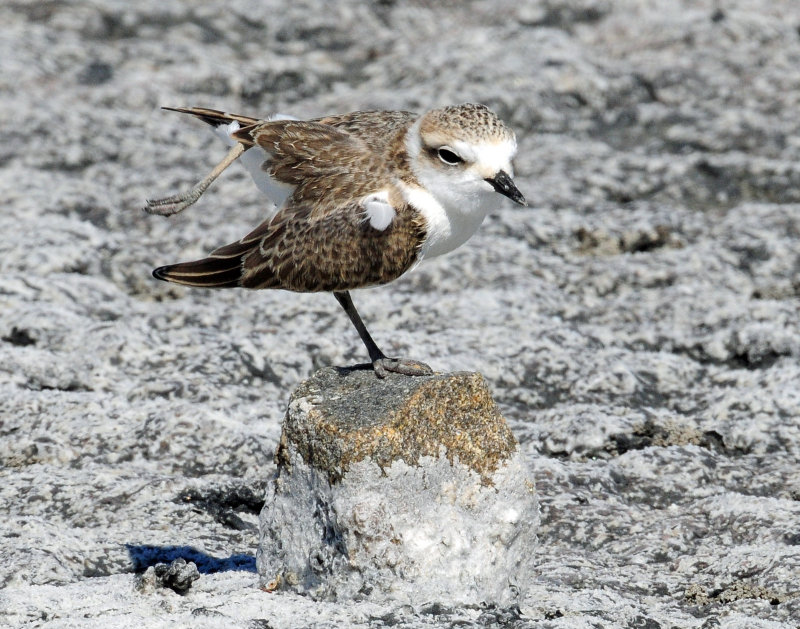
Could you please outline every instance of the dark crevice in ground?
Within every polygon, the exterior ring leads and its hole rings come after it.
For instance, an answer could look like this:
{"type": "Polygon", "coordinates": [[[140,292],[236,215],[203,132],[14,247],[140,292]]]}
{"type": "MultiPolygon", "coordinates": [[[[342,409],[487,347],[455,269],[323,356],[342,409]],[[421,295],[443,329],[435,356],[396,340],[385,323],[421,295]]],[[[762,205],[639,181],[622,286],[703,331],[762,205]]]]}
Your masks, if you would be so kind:
{"type": "Polygon", "coordinates": [[[198,511],[208,513],[217,522],[228,528],[239,530],[254,530],[255,526],[243,520],[240,514],[245,513],[258,516],[264,503],[266,481],[260,481],[250,485],[231,483],[225,486],[202,488],[191,488],[181,492],[174,501],[183,504],[190,504],[198,511]]]}

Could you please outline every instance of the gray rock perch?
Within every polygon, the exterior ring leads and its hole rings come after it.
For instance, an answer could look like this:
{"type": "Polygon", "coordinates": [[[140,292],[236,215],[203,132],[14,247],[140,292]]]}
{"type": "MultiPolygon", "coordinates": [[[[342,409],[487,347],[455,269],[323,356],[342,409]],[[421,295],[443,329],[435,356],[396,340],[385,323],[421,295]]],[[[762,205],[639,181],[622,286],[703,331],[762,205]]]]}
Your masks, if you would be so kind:
{"type": "Polygon", "coordinates": [[[392,599],[413,604],[435,601],[470,606],[484,602],[505,605],[521,602],[523,584],[531,582],[538,515],[534,489],[515,439],[497,408],[480,373],[460,373],[415,377],[391,376],[381,381],[370,371],[325,368],[300,385],[291,397],[277,454],[278,470],[270,485],[260,519],[258,571],[265,589],[288,589],[320,599],[392,599]]]}

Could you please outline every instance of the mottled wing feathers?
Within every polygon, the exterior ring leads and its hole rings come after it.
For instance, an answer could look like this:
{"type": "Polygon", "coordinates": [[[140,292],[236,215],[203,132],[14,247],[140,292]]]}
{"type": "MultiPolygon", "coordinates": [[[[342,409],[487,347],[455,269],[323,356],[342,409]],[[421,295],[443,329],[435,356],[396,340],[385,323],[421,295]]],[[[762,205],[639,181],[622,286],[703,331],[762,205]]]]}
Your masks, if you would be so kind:
{"type": "Polygon", "coordinates": [[[401,206],[391,224],[384,230],[375,229],[367,219],[363,206],[357,202],[352,202],[313,221],[309,220],[313,210],[308,206],[290,206],[280,211],[271,221],[266,221],[238,242],[221,247],[202,260],[162,267],[153,272],[157,278],[192,286],[215,287],[278,288],[300,292],[340,291],[388,282],[400,276],[416,262],[424,235],[424,225],[418,214],[406,205],[401,206]]]}
{"type": "Polygon", "coordinates": [[[386,134],[367,142],[359,134],[378,127],[381,112],[376,112],[374,121],[369,113],[320,119],[316,121],[275,120],[251,123],[251,119],[230,116],[214,110],[192,109],[185,111],[213,124],[234,120],[247,125],[231,134],[232,138],[246,145],[257,145],[267,154],[262,169],[271,177],[293,189],[285,205],[274,217],[265,221],[241,240],[216,249],[205,259],[158,268],[153,274],[160,279],[193,286],[217,287],[278,288],[301,292],[339,291],[388,282],[400,276],[416,262],[425,236],[425,224],[421,214],[404,202],[385,161],[396,153],[395,145],[402,144],[402,134],[414,116],[400,111],[391,117],[386,134]],[[377,213],[371,205],[379,201],[385,211],[377,213]]]}
{"type": "Polygon", "coordinates": [[[358,111],[349,113],[327,116],[313,121],[330,126],[347,133],[361,140],[372,150],[378,153],[384,153],[400,131],[406,130],[419,115],[403,111],[358,111]]]}
{"type": "Polygon", "coordinates": [[[269,231],[260,239],[257,249],[243,258],[242,285],[249,288],[282,288],[304,292],[346,290],[388,282],[398,277],[415,263],[424,234],[424,229],[415,212],[405,206],[401,208],[395,220],[386,230],[378,230],[371,226],[360,203],[352,202],[314,221],[307,220],[312,213],[311,208],[296,208],[280,212],[273,221],[269,231]]]}
{"type": "Polygon", "coordinates": [[[389,183],[388,171],[379,154],[372,150],[358,137],[325,124],[307,121],[276,120],[266,122],[238,130],[231,135],[234,139],[259,146],[267,153],[267,158],[262,167],[274,180],[294,188],[289,205],[314,206],[310,219],[315,220],[337,209],[340,205],[381,189],[389,183]]]}

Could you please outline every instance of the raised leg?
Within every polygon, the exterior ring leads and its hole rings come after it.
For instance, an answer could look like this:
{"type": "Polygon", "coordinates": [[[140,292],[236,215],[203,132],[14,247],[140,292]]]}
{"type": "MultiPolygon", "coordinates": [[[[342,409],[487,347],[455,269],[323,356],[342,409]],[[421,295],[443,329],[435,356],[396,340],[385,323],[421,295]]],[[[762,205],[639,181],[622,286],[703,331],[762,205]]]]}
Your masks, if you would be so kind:
{"type": "Polygon", "coordinates": [[[354,305],[348,291],[332,293],[349,317],[366,347],[376,375],[380,378],[386,377],[390,372],[413,376],[433,374],[433,370],[425,363],[408,359],[387,358],[378,347],[367,330],[354,305]]]}
{"type": "Polygon", "coordinates": [[[188,191],[164,198],[155,200],[147,200],[144,210],[149,213],[167,216],[177,214],[195,203],[216,178],[248,148],[243,143],[236,143],[230,150],[223,160],[201,181],[188,191]]]}

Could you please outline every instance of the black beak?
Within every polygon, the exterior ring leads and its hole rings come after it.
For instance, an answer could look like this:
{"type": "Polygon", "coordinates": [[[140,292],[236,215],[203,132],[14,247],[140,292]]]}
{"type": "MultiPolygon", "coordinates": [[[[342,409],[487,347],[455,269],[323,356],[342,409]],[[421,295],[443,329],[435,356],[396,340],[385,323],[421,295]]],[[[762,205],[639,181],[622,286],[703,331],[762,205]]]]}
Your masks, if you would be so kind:
{"type": "Polygon", "coordinates": [[[488,178],[484,180],[490,183],[497,192],[509,198],[516,203],[527,207],[527,202],[522,194],[515,185],[506,171],[500,170],[494,178],[488,178]]]}

